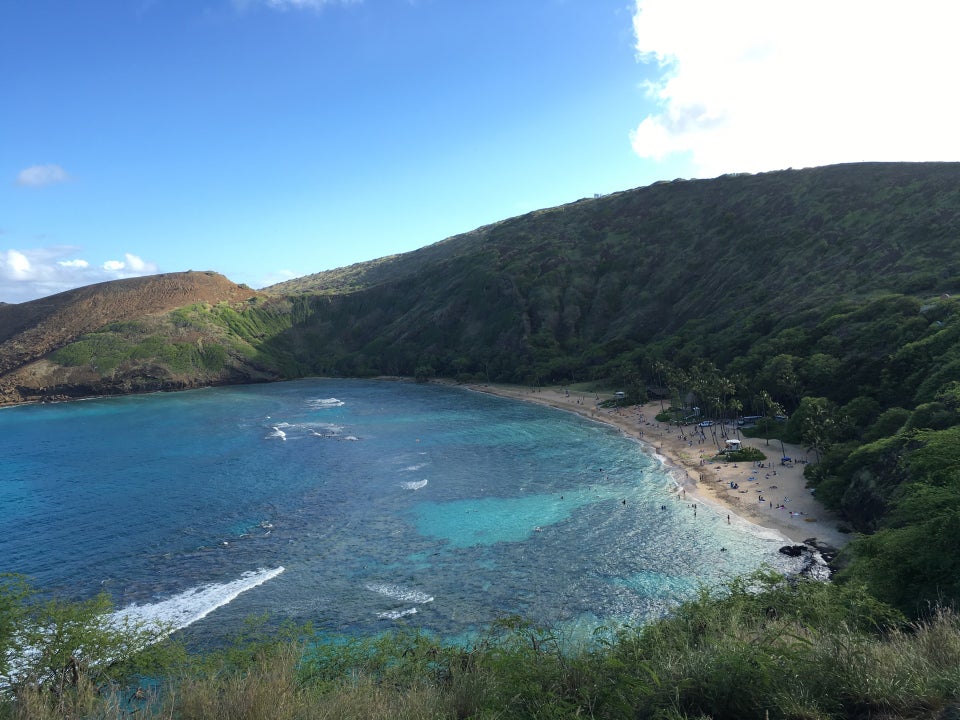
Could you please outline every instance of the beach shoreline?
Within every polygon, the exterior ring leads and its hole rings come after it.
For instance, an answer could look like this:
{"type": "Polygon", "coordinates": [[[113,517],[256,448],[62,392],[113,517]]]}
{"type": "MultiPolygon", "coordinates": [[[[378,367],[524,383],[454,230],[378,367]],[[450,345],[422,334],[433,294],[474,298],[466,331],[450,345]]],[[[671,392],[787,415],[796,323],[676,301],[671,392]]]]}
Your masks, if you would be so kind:
{"type": "Polygon", "coordinates": [[[560,387],[530,388],[512,385],[450,382],[465,389],[538,404],[574,413],[586,418],[614,426],[659,456],[677,481],[677,491],[687,502],[704,502],[721,507],[740,522],[747,522],[782,535],[786,542],[800,544],[811,538],[839,549],[847,544],[852,537],[837,529],[838,519],[820,503],[806,486],[803,474],[807,452],[801,448],[775,440],[768,442],[761,438],[741,438],[742,446],[758,448],[767,458],[761,466],[752,462],[729,463],[711,461],[717,450],[709,431],[697,435],[692,425],[679,429],[656,421],[655,416],[660,410],[659,402],[613,408],[600,408],[600,402],[611,399],[611,395],[570,391],[560,387]],[[781,463],[783,453],[796,462],[781,463]]]}

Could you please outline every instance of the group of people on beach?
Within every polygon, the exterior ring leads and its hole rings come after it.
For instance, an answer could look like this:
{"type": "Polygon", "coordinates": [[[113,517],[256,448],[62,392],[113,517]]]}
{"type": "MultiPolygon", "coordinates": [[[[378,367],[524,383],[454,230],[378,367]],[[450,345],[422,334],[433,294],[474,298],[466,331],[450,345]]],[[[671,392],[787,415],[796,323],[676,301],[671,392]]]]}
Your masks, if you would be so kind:
{"type": "MultiPolygon", "coordinates": [[[[689,476],[691,493],[696,492],[699,478],[700,489],[715,494],[717,500],[737,512],[744,511],[764,522],[765,517],[787,534],[797,529],[790,519],[802,515],[805,522],[816,522],[813,518],[820,516],[821,510],[810,505],[806,496],[791,503],[786,496],[774,502],[768,495],[793,495],[788,488],[803,487],[803,478],[796,475],[807,459],[795,455],[799,448],[787,445],[776,459],[737,464],[717,462],[707,450],[710,440],[705,429],[696,424],[683,427],[657,421],[654,415],[662,408],[651,402],[644,406],[622,402],[606,404],[601,394],[592,391],[583,394],[564,384],[539,401],[580,412],[586,417],[600,417],[652,445],[653,449],[675,463],[689,476]],[[741,497],[740,493],[758,498],[753,503],[741,497]],[[707,465],[712,465],[717,472],[707,472],[707,465]],[[701,445],[697,452],[692,449],[697,444],[701,445]],[[745,483],[748,479],[759,482],[745,483]]],[[[685,497],[684,482],[679,482],[675,496],[679,501],[685,497]]],[[[534,397],[541,393],[547,395],[548,388],[533,388],[534,397]]],[[[691,511],[696,512],[691,502],[684,502],[691,511]]]]}

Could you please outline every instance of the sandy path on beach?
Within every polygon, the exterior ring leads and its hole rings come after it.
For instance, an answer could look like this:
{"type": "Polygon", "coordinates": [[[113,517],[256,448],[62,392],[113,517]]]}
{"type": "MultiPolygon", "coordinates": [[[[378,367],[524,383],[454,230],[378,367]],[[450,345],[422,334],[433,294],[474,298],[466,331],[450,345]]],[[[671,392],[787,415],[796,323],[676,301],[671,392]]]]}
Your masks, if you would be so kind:
{"type": "MultiPolygon", "coordinates": [[[[614,425],[627,434],[647,444],[658,452],[671,465],[685,472],[686,478],[678,490],[688,498],[721,505],[737,516],[781,533],[796,544],[812,537],[839,548],[849,542],[850,536],[837,530],[837,518],[818,502],[805,485],[802,463],[781,464],[781,442],[776,440],[767,441],[761,438],[741,438],[743,445],[757,448],[768,457],[762,468],[750,462],[732,464],[708,461],[717,453],[710,429],[705,430],[705,440],[698,438],[690,425],[682,429],[687,439],[681,438],[679,429],[656,422],[655,417],[660,410],[659,402],[613,409],[599,408],[598,401],[610,399],[610,395],[566,391],[560,388],[536,388],[491,384],[465,385],[472,390],[550,406],[614,425]],[[730,487],[730,482],[740,486],[735,489],[730,487]]],[[[786,456],[796,460],[808,459],[806,450],[794,445],[783,444],[786,456]]],[[[728,436],[736,437],[734,428],[728,426],[728,436]]]]}

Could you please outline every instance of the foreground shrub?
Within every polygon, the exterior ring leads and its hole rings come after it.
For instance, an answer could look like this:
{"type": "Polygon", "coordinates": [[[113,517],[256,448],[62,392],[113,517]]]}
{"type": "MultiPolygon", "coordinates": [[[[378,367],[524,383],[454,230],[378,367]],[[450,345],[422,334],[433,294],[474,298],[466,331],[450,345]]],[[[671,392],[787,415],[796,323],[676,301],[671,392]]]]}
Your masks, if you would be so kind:
{"type": "Polygon", "coordinates": [[[924,717],[924,712],[941,709],[960,698],[960,618],[944,610],[927,624],[905,625],[899,613],[871,597],[861,586],[840,586],[801,580],[786,583],[773,576],[757,575],[733,582],[725,593],[703,590],[698,598],[681,606],[672,617],[621,637],[611,651],[619,656],[627,652],[646,661],[660,683],[638,717],[655,717],[662,708],[672,707],[683,717],[705,715],[717,720],[753,717],[789,718],[924,717]]]}
{"type": "Polygon", "coordinates": [[[597,632],[591,643],[576,644],[550,630],[514,617],[495,622],[468,647],[450,646],[421,631],[401,630],[370,639],[305,635],[305,629],[286,629],[271,637],[262,625],[241,634],[234,646],[186,658],[167,670],[152,692],[135,692],[136,685],[97,686],[83,678],[60,693],[32,685],[0,703],[0,718],[178,718],[183,720],[442,719],[510,720],[587,717],[599,720],[763,719],[780,720],[828,720],[845,718],[928,719],[947,717],[960,706],[960,615],[941,609],[922,622],[906,623],[900,614],[853,584],[837,585],[801,580],[788,581],[774,573],[758,573],[714,590],[703,589],[697,598],[678,607],[671,616],[645,626],[597,632]]]}

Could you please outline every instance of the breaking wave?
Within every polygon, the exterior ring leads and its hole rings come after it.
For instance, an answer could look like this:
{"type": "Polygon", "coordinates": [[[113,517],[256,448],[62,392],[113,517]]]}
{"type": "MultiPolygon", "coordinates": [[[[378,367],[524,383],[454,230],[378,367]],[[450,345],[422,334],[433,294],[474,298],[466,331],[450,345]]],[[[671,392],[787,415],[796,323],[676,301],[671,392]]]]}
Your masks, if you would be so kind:
{"type": "Polygon", "coordinates": [[[224,583],[212,583],[191,588],[172,597],[155,603],[140,605],[134,604],[121,609],[112,614],[111,619],[119,625],[127,623],[143,623],[149,625],[159,624],[174,630],[182,629],[200,620],[218,608],[230,603],[241,594],[271,580],[285,571],[283,566],[270,569],[260,569],[243,573],[238,579],[224,583]]]}
{"type": "Polygon", "coordinates": [[[368,584],[364,587],[369,590],[399,601],[411,603],[428,603],[434,601],[434,597],[420,591],[410,589],[394,584],[368,584]]]}
{"type": "Polygon", "coordinates": [[[313,409],[322,409],[340,407],[345,406],[344,402],[336,398],[327,398],[323,399],[310,399],[306,401],[307,406],[313,409]]]}

